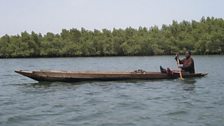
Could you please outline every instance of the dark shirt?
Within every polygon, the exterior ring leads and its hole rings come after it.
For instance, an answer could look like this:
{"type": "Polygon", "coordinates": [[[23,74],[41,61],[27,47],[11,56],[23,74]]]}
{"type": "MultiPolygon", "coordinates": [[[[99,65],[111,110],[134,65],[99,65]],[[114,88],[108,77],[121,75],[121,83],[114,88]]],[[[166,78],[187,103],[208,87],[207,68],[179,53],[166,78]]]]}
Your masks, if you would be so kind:
{"type": "Polygon", "coordinates": [[[193,73],[195,73],[194,62],[193,58],[189,57],[190,58],[184,58],[183,60],[179,60],[179,63],[182,64],[183,64],[182,70],[186,72],[193,73]]]}

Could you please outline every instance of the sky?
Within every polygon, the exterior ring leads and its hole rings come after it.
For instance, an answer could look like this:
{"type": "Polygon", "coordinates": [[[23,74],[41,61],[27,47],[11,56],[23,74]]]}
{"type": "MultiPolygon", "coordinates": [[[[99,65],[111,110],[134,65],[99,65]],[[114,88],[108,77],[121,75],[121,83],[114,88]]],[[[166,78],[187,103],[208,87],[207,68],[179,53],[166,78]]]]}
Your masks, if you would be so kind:
{"type": "Polygon", "coordinates": [[[19,34],[24,31],[30,32],[33,31],[39,33],[46,34],[47,32],[60,33],[62,29],[68,29],[75,28],[79,29],[83,27],[84,28],[90,30],[96,29],[100,30],[104,28],[108,29],[119,28],[123,29],[129,27],[138,28],[139,26],[144,27],[150,27],[156,25],[160,27],[164,24],[168,25],[172,23],[173,19],[179,22],[185,20],[189,21],[194,20],[199,21],[203,16],[206,17],[224,18],[224,0],[0,0],[0,37],[6,34],[10,35],[14,35],[19,34]]]}

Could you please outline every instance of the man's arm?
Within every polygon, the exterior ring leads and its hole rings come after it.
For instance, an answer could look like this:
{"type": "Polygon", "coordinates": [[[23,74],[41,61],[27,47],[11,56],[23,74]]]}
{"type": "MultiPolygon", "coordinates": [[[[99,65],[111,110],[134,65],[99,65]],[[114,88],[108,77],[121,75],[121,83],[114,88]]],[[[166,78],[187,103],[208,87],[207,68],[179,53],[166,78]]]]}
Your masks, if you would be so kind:
{"type": "Polygon", "coordinates": [[[179,59],[179,53],[177,53],[175,57],[176,62],[178,60],[179,60],[179,64],[183,64],[184,59],[182,60],[179,59]]]}

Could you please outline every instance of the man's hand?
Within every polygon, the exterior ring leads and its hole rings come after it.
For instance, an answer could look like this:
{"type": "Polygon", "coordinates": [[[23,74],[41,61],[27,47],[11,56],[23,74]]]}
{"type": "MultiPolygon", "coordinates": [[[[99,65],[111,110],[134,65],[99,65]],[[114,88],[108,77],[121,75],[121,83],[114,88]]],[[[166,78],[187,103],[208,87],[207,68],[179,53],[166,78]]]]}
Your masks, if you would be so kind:
{"type": "Polygon", "coordinates": [[[176,53],[176,58],[179,59],[179,53],[176,53]]]}
{"type": "Polygon", "coordinates": [[[179,53],[176,53],[175,60],[179,60],[179,53]]]}

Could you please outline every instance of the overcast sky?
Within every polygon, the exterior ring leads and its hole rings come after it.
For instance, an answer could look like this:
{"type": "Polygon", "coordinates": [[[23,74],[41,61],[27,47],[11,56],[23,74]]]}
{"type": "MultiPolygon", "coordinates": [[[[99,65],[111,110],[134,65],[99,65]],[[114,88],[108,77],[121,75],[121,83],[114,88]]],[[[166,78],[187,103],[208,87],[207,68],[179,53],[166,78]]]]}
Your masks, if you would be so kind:
{"type": "Polygon", "coordinates": [[[23,31],[33,31],[44,34],[47,32],[59,33],[63,28],[67,29],[76,28],[81,29],[79,28],[83,27],[90,30],[97,29],[108,28],[106,29],[119,28],[124,28],[129,27],[138,28],[139,26],[146,27],[150,27],[155,25],[160,26],[163,24],[168,24],[172,23],[172,20],[180,21],[185,20],[192,21],[190,20],[195,20],[199,21],[202,16],[212,16],[218,18],[224,18],[224,0],[0,0],[0,36],[7,34],[12,35],[19,34],[23,31]]]}

